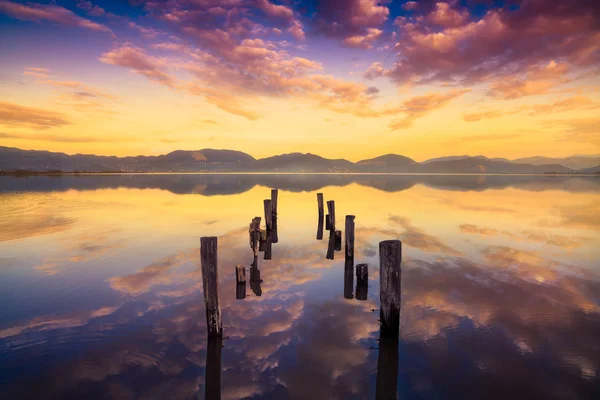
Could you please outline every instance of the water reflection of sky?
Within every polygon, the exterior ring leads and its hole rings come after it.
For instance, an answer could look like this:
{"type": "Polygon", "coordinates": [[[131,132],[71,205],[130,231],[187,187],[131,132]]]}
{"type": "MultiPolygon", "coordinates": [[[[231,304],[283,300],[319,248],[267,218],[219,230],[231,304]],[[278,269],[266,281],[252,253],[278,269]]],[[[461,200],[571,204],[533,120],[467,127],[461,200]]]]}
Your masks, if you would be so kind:
{"type": "Polygon", "coordinates": [[[403,291],[397,389],[401,398],[593,398],[600,395],[600,253],[600,183],[597,178],[499,177],[441,177],[213,176],[158,176],[34,178],[0,178],[0,398],[192,398],[204,395],[207,340],[199,260],[199,236],[219,236],[220,293],[226,339],[222,351],[222,399],[255,398],[374,398],[378,369],[378,312],[379,298],[377,245],[380,240],[398,238],[404,242],[403,291]],[[343,215],[356,215],[356,261],[369,263],[368,301],[344,298],[344,253],[337,252],[333,261],[326,260],[327,240],[316,241],[316,191],[324,192],[326,200],[335,200],[338,225],[343,226],[343,215]],[[252,217],[263,213],[263,199],[269,196],[269,187],[279,187],[278,243],[273,245],[272,261],[259,258],[262,296],[256,296],[248,286],[246,300],[236,300],[234,266],[253,262],[246,229],[252,217]]]}

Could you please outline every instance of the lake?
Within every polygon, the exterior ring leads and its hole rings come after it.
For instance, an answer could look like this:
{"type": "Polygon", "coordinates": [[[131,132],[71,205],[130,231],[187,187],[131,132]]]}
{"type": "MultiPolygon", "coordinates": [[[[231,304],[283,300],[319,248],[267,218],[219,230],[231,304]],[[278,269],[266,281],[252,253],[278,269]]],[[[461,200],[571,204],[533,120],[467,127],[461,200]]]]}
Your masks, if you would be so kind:
{"type": "Polygon", "coordinates": [[[600,399],[600,178],[555,176],[351,175],[148,175],[127,175],[0,177],[0,399],[15,399],[229,399],[359,399],[386,398],[421,399],[600,399]],[[400,332],[399,342],[379,341],[379,241],[399,238],[403,244],[400,332]],[[345,275],[343,250],[326,260],[328,239],[317,240],[317,192],[336,204],[336,226],[343,230],[345,215],[356,215],[355,264],[368,263],[369,285],[359,293],[345,275]],[[254,216],[264,216],[263,199],[270,198],[270,188],[278,188],[278,242],[273,244],[271,261],[258,257],[259,278],[248,283],[245,299],[236,299],[235,266],[253,264],[247,229],[254,216]],[[208,343],[199,249],[201,236],[218,236],[220,297],[224,335],[220,351],[207,356],[208,343]]]}

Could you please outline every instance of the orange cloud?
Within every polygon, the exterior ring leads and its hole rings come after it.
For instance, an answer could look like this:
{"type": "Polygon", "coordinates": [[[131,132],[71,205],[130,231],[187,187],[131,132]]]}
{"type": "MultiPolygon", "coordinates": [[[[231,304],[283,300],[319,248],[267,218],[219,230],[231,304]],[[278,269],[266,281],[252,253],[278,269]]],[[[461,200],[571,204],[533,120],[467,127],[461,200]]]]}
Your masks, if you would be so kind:
{"type": "Polygon", "coordinates": [[[62,127],[71,123],[65,115],[37,108],[23,106],[6,102],[0,102],[0,124],[7,126],[21,126],[36,129],[47,129],[55,127],[62,127]]]}

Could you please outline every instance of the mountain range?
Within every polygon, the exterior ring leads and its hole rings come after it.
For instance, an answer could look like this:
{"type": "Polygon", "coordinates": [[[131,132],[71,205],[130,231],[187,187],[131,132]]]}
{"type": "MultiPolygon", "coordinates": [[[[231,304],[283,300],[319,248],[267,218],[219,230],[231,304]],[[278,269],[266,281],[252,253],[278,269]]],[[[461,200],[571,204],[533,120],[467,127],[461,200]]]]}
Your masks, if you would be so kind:
{"type": "Polygon", "coordinates": [[[72,172],[76,171],[97,172],[251,172],[364,173],[493,173],[503,174],[544,173],[571,173],[575,172],[596,173],[600,170],[600,155],[582,156],[581,155],[564,158],[530,157],[512,160],[501,158],[488,158],[484,156],[453,156],[436,158],[420,162],[401,155],[389,154],[355,163],[344,159],[329,159],[308,153],[292,153],[257,159],[241,151],[206,149],[194,151],[177,150],[164,155],[150,156],[120,157],[80,154],[70,155],[55,152],[20,149],[0,146],[0,171],[55,171],[72,172]]]}

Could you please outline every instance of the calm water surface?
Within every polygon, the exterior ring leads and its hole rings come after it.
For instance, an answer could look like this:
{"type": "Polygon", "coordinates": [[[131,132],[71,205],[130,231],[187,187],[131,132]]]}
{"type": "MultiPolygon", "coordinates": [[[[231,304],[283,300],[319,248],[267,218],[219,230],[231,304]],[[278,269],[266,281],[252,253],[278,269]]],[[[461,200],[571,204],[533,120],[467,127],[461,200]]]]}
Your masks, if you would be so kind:
{"type": "Polygon", "coordinates": [[[193,399],[206,397],[206,376],[221,371],[221,399],[367,399],[383,393],[386,398],[422,399],[600,399],[600,179],[532,176],[490,176],[117,175],[113,176],[0,178],[0,399],[193,399]],[[337,225],[343,228],[344,215],[356,215],[356,263],[369,263],[368,299],[358,301],[353,282],[345,281],[343,252],[335,252],[335,260],[326,260],[327,240],[317,240],[317,191],[336,203],[337,225]],[[395,238],[403,240],[402,305],[399,343],[379,343],[379,317],[378,241],[395,238]],[[252,217],[263,215],[263,199],[270,197],[270,188],[279,188],[278,242],[272,246],[272,260],[259,259],[260,280],[248,285],[246,299],[236,301],[235,264],[252,264],[247,229],[252,217]],[[220,294],[225,336],[220,358],[207,354],[208,345],[199,259],[199,237],[218,235],[220,294]]]}

